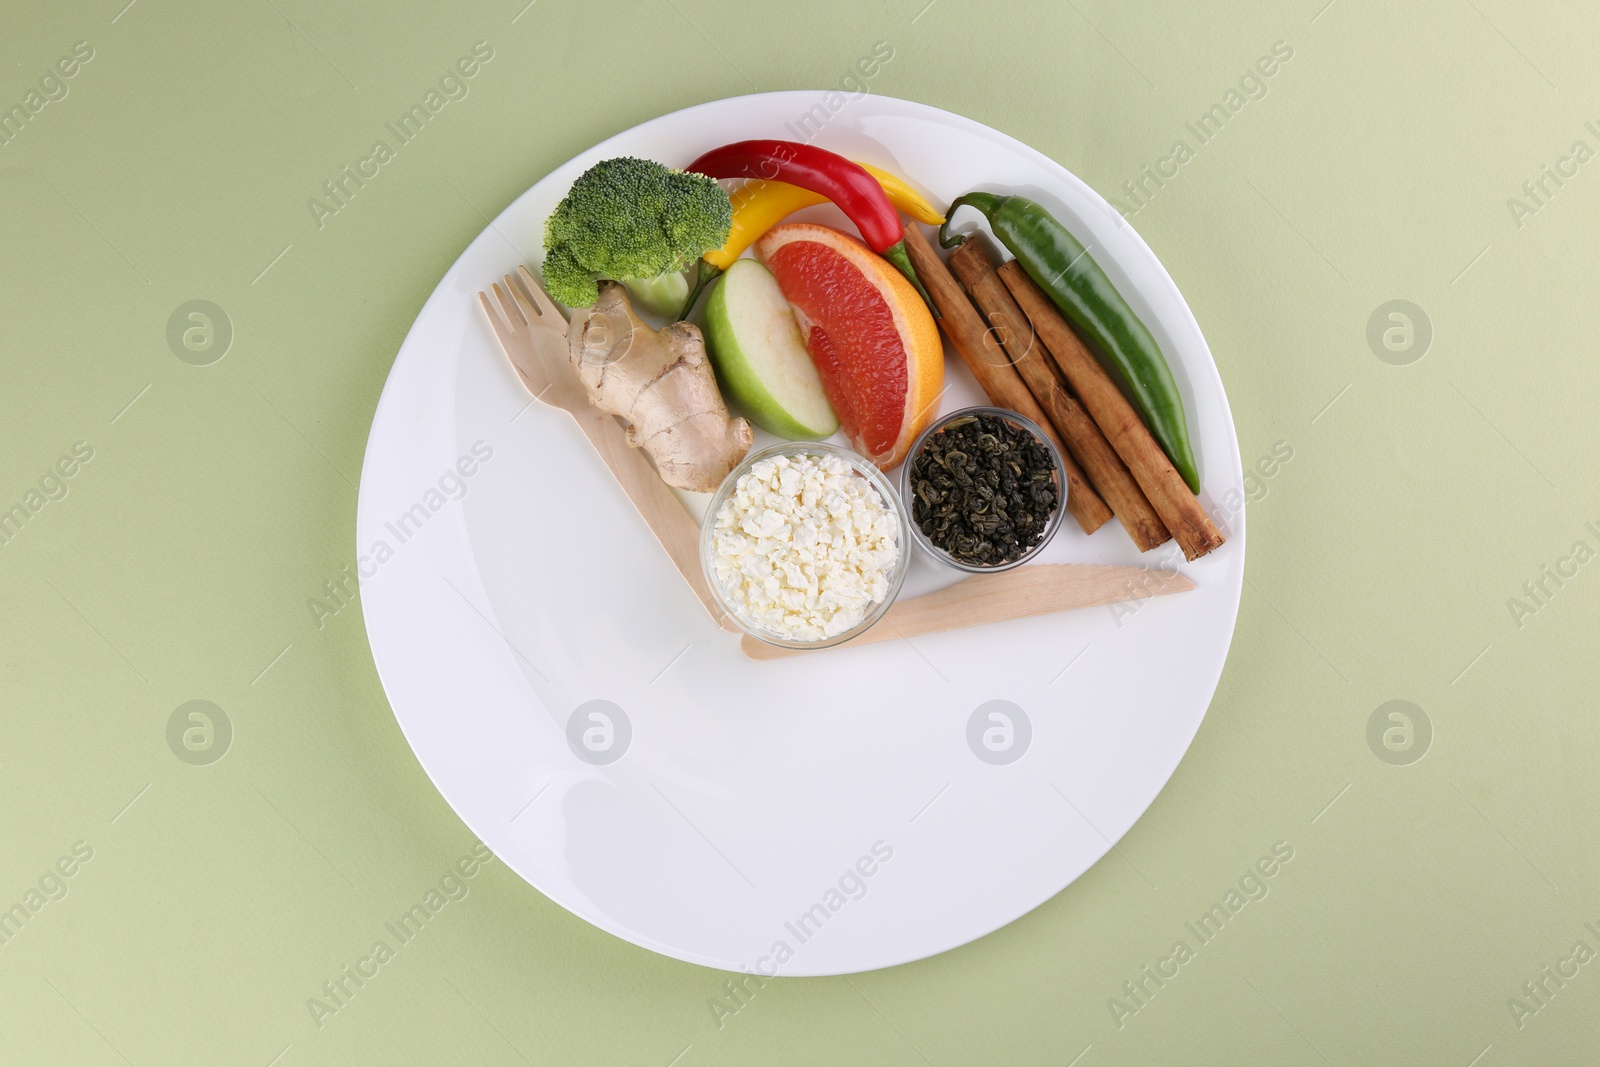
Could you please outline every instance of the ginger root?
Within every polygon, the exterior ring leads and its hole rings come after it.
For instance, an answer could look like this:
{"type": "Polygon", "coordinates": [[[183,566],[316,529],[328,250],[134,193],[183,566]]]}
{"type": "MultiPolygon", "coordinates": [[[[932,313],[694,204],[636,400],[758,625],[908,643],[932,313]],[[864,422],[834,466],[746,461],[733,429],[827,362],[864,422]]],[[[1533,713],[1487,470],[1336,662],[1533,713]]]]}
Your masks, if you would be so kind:
{"type": "Polygon", "coordinates": [[[595,407],[625,420],[629,444],[645,449],[663,480],[676,488],[700,492],[712,492],[747,453],[754,435],[746,419],[731,417],[718,389],[700,330],[680,320],[656,332],[635,315],[623,286],[608,281],[601,285],[599,299],[588,309],[575,309],[568,335],[572,359],[595,407]]]}

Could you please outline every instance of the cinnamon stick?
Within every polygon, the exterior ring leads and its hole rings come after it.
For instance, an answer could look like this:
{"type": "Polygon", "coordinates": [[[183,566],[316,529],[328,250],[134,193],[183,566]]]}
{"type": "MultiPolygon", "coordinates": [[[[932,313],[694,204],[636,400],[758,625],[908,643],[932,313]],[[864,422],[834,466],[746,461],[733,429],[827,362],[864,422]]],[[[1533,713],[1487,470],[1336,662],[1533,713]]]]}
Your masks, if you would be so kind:
{"type": "Polygon", "coordinates": [[[1061,451],[1068,481],[1066,506],[1084,533],[1091,534],[1111,518],[1111,511],[1099,497],[1042,410],[960,286],[915,222],[906,224],[904,234],[906,247],[916,273],[941,314],[940,325],[992,404],[1017,412],[1039,424],[1061,451]]]}
{"type": "Polygon", "coordinates": [[[1042,290],[1027,275],[1014,259],[998,269],[998,274],[1033,326],[1034,332],[1055,361],[1083,405],[1127,467],[1189,560],[1197,559],[1223,544],[1225,539],[1118,387],[1042,290]]]}
{"type": "Polygon", "coordinates": [[[1089,415],[1067,391],[1053,363],[1037,341],[1025,315],[995,271],[995,264],[979,238],[969,238],[948,256],[948,264],[998,338],[1024,382],[1088,478],[1142,553],[1166,542],[1171,536],[1131,474],[1089,415]]]}

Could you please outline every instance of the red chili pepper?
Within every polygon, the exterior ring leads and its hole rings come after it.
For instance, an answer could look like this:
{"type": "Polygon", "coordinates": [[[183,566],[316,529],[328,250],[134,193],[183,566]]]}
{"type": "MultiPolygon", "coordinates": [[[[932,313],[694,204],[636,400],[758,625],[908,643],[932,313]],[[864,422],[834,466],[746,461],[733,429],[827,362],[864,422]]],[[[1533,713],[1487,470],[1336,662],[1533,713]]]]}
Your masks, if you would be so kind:
{"type": "Polygon", "coordinates": [[[856,225],[866,243],[908,278],[932,309],[932,304],[915,272],[905,248],[902,227],[897,212],[877,180],[861,166],[837,154],[804,143],[776,140],[749,140],[730,144],[707,152],[684,169],[718,179],[743,178],[785,182],[827,197],[856,225]]]}

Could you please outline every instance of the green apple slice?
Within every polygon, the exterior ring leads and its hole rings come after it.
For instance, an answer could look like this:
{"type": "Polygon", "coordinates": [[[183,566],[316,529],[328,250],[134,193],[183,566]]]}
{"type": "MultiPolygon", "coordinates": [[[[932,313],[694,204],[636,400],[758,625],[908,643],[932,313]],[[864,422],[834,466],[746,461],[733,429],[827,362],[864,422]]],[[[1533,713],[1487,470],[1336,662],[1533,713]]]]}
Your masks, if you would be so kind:
{"type": "Polygon", "coordinates": [[[840,426],[805,346],[792,310],[769,269],[755,259],[739,259],[717,280],[707,303],[705,317],[708,351],[726,396],[756,425],[784,439],[824,439],[840,426]]]}

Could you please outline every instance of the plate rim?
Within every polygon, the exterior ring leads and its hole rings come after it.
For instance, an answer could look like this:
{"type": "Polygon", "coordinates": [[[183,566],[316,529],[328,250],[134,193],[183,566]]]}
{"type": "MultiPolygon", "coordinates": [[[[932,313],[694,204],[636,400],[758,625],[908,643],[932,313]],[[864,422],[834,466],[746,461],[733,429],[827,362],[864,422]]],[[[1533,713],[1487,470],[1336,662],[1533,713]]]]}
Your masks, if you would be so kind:
{"type": "MultiPolygon", "coordinates": [[[[717,109],[764,102],[777,106],[786,101],[814,103],[830,89],[800,89],[752,93],[706,101],[646,119],[609,135],[543,173],[511,200],[462,248],[418,310],[392,359],[369,426],[358,483],[354,547],[359,560],[373,520],[363,520],[374,494],[374,443],[399,406],[395,371],[419,339],[419,329],[434,304],[461,297],[447,284],[480,241],[487,239],[551,175],[647,127],[717,109]]],[[[895,967],[938,956],[987,937],[1026,916],[1071,887],[1131,833],[1172,780],[1211,709],[1235,639],[1245,577],[1247,510],[1243,504],[1226,518],[1229,541],[1239,555],[1239,580],[1227,599],[1227,634],[1214,666],[1201,679],[1206,701],[1175,760],[1160,776],[1160,782],[1115,840],[1102,839],[1103,846],[1067,881],[980,932],[939,942],[937,947],[917,949],[904,956],[860,966],[783,970],[773,977],[816,977],[860,973],[895,967]]],[[[1098,192],[1061,163],[1010,134],[966,116],[933,105],[868,91],[860,98],[910,110],[1001,143],[1075,189],[1090,205],[1114,218],[1155,268],[1156,279],[1201,344],[1227,425],[1226,435],[1242,480],[1242,459],[1236,426],[1222,373],[1191,307],[1165,265],[1134,226],[1098,192]]],[[[551,902],[588,923],[628,943],[683,962],[740,974],[729,962],[664,943],[640,931],[627,928],[584,906],[553,894],[510,859],[496,852],[496,857],[551,902]]],[[[361,618],[372,660],[391,712],[412,753],[443,801],[479,841],[488,844],[484,834],[449,796],[396,706],[394,681],[383,665],[364,604],[361,618]]]]}

